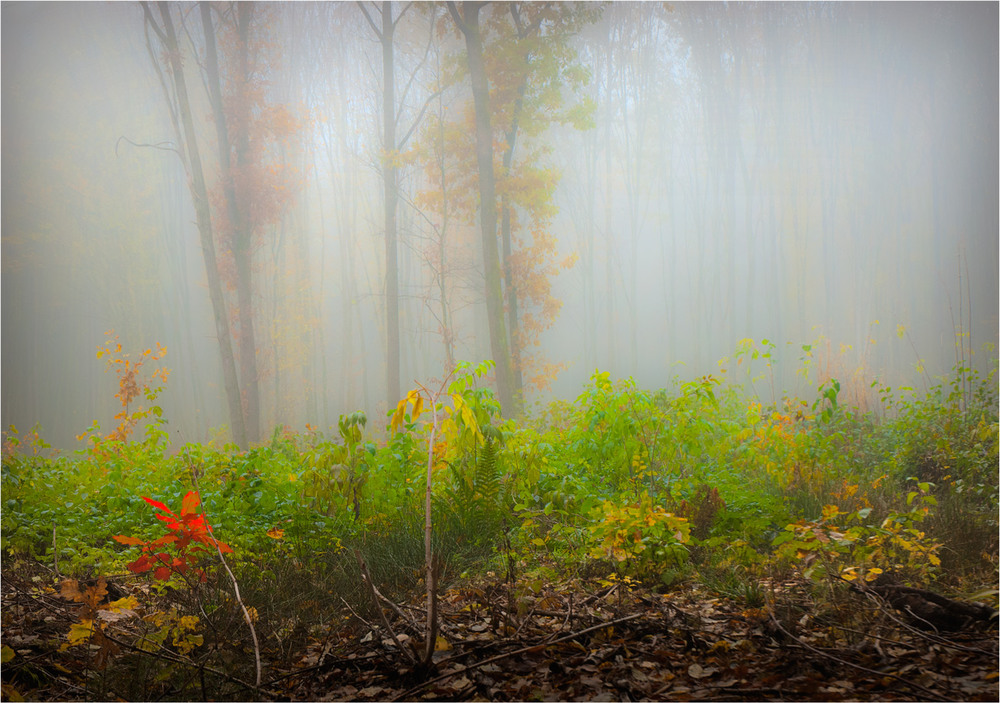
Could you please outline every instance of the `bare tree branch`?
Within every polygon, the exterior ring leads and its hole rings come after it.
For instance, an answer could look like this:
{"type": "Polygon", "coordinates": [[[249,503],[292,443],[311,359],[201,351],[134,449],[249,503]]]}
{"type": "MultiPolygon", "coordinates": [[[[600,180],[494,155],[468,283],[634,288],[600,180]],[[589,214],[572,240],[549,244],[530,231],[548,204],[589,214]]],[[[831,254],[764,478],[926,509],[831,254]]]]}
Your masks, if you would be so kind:
{"type": "Polygon", "coordinates": [[[365,18],[372,29],[380,41],[382,40],[382,34],[380,30],[374,22],[369,14],[368,10],[365,8],[364,3],[358,1],[356,4],[362,12],[365,18]]]}
{"type": "Polygon", "coordinates": [[[180,150],[169,141],[164,141],[156,143],[138,143],[125,136],[120,136],[115,145],[115,155],[117,159],[119,155],[119,146],[122,141],[126,141],[133,146],[141,148],[145,147],[168,151],[175,153],[183,162],[184,160],[180,150]]]}

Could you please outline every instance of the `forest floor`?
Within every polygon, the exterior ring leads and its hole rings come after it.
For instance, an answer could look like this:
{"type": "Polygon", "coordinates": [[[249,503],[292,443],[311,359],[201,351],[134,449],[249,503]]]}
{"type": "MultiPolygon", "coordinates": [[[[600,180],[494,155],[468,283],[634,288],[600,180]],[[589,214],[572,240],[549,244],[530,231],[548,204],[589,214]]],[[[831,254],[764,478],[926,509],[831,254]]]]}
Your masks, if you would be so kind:
{"type": "MultiPolygon", "coordinates": [[[[244,624],[237,622],[220,638],[186,639],[180,626],[158,647],[135,647],[150,620],[149,606],[113,612],[82,596],[74,602],[51,569],[38,563],[5,561],[2,584],[3,700],[168,700],[172,699],[287,700],[707,700],[730,701],[815,700],[885,700],[998,701],[998,640],[995,617],[950,632],[916,628],[913,619],[875,596],[845,588],[816,597],[816,586],[793,576],[757,581],[745,596],[721,597],[693,578],[662,593],[613,577],[513,584],[475,579],[443,591],[439,599],[441,629],[430,669],[417,672],[425,604],[417,593],[411,602],[365,612],[343,604],[310,627],[289,623],[284,638],[260,625],[262,686],[255,688],[254,650],[244,624]],[[89,608],[99,624],[69,646],[89,608]]],[[[156,596],[134,578],[108,579],[107,594],[81,582],[78,591],[106,601],[131,593],[169,613],[169,591],[156,596]]]]}

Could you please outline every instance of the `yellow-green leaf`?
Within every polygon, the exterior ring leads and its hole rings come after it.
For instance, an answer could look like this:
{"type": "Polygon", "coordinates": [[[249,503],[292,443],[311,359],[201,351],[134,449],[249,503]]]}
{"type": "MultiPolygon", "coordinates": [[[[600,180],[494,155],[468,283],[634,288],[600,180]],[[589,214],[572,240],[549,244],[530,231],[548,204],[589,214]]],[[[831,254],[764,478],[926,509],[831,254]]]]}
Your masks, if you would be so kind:
{"type": "Polygon", "coordinates": [[[403,422],[406,407],[409,395],[398,403],[391,422],[391,429],[393,433],[398,432],[403,422]]]}
{"type": "Polygon", "coordinates": [[[136,597],[132,596],[127,596],[109,603],[102,609],[117,613],[127,610],[134,610],[139,607],[139,603],[136,597]]]}
{"type": "Polygon", "coordinates": [[[71,645],[76,645],[84,643],[90,640],[94,632],[94,620],[86,619],[78,623],[72,624],[67,635],[67,639],[71,645]]]}

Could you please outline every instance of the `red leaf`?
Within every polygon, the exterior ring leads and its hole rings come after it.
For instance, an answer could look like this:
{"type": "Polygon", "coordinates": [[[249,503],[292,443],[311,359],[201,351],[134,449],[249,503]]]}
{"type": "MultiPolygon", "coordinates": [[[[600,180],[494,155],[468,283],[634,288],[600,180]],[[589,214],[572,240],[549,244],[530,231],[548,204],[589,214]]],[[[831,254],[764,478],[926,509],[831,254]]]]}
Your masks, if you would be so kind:
{"type": "Polygon", "coordinates": [[[173,514],[165,504],[147,497],[143,496],[143,500],[144,500],[153,507],[166,513],[173,514]]]}
{"type": "Polygon", "coordinates": [[[177,516],[172,513],[168,515],[161,514],[156,516],[159,520],[166,522],[168,527],[171,529],[179,529],[181,524],[178,520],[177,516]]]}
{"type": "Polygon", "coordinates": [[[185,496],[182,502],[181,514],[182,516],[193,513],[200,503],[200,499],[199,494],[195,491],[190,491],[185,496]]]}
{"type": "Polygon", "coordinates": [[[226,553],[230,553],[234,550],[227,544],[217,540],[212,537],[205,535],[200,541],[210,547],[214,551],[217,545],[219,551],[226,553]]]}
{"type": "Polygon", "coordinates": [[[171,575],[171,568],[164,566],[162,566],[157,568],[154,572],[154,577],[158,580],[168,580],[171,575]]]}
{"type": "Polygon", "coordinates": [[[165,535],[148,544],[149,547],[158,547],[169,543],[176,542],[179,538],[175,535],[165,535]]]}
{"type": "Polygon", "coordinates": [[[144,573],[150,569],[150,561],[148,556],[141,556],[141,557],[128,565],[129,570],[135,573],[144,573]]]}

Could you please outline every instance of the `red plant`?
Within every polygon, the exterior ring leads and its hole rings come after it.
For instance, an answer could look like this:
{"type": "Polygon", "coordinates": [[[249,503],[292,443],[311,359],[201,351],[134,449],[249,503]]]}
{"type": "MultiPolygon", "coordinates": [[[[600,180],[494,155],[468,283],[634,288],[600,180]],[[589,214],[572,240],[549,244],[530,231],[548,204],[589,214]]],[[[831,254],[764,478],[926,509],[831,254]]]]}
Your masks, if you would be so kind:
{"type": "MultiPolygon", "coordinates": [[[[176,573],[183,576],[194,566],[203,553],[217,550],[227,554],[233,551],[230,546],[215,539],[211,534],[212,528],[207,522],[203,512],[195,512],[201,501],[197,491],[189,491],[183,499],[180,516],[176,514],[164,504],[144,496],[143,500],[160,512],[157,516],[171,532],[149,543],[139,538],[120,535],[114,536],[115,541],[130,546],[143,546],[143,555],[128,565],[129,570],[135,573],[146,573],[152,569],[154,577],[159,580],[166,580],[176,573]],[[168,545],[172,545],[174,556],[162,550],[168,545]]],[[[203,569],[193,569],[202,583],[207,580],[203,569]]]]}

